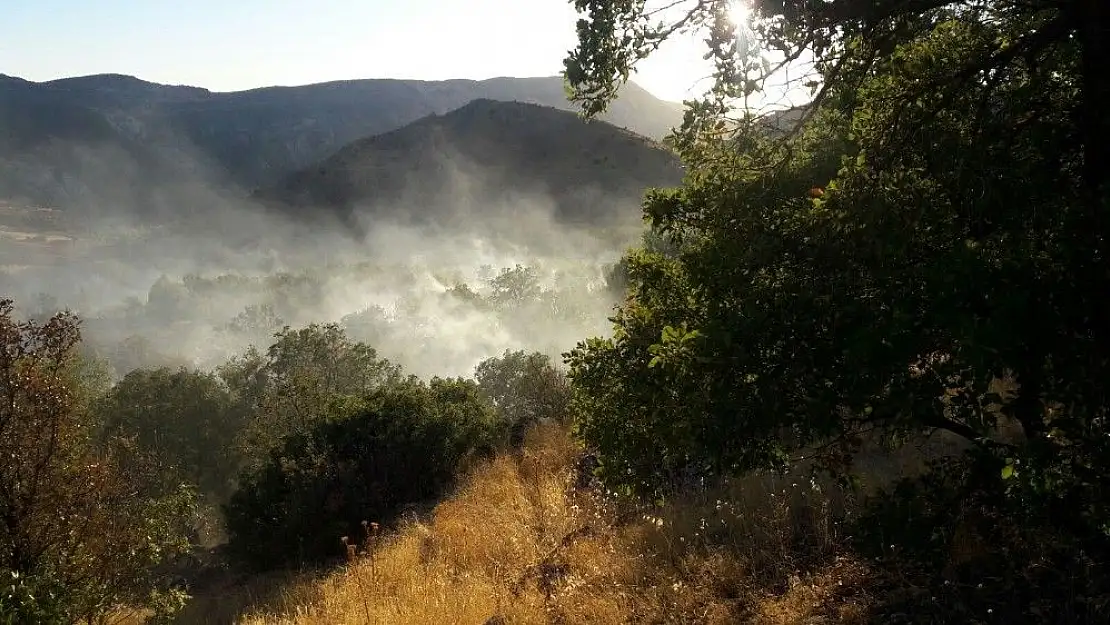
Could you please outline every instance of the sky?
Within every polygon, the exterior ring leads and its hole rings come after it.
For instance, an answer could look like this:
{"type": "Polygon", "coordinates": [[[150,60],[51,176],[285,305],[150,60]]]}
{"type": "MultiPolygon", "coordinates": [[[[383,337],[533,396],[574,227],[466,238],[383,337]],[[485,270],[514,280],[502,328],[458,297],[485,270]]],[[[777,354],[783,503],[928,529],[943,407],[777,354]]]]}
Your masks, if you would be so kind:
{"type": "MultiPolygon", "coordinates": [[[[200,86],[216,91],[232,91],[272,85],[292,85],[361,78],[403,78],[433,80],[452,78],[481,79],[498,76],[542,76],[559,74],[566,52],[575,46],[575,9],[565,0],[0,0],[0,72],[35,81],[102,73],[128,74],[154,82],[200,86]]],[[[692,40],[672,42],[644,65],[632,80],[658,97],[676,102],[694,94],[698,81],[710,73],[700,41],[692,40]]]]}

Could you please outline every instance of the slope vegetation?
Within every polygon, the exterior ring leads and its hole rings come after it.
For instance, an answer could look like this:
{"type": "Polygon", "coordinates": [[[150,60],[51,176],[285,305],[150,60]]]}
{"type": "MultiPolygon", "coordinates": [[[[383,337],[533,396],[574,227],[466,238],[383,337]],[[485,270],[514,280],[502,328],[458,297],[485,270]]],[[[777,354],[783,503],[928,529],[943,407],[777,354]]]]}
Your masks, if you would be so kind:
{"type": "Polygon", "coordinates": [[[828,622],[864,623],[868,598],[861,587],[871,573],[866,566],[842,553],[843,541],[821,495],[791,486],[791,478],[752,478],[726,492],[711,493],[646,513],[617,505],[578,483],[578,448],[560,426],[533,429],[521,452],[501,456],[472,475],[455,496],[442,502],[427,520],[410,522],[395,533],[379,535],[371,530],[343,569],[321,579],[290,583],[264,608],[255,606],[253,614],[239,615],[240,610],[265,594],[275,597],[272,580],[259,578],[258,586],[190,605],[181,622],[238,622],[250,624],[399,623],[414,625],[449,622],[470,625],[520,623],[738,623],[774,624],[828,622]]]}

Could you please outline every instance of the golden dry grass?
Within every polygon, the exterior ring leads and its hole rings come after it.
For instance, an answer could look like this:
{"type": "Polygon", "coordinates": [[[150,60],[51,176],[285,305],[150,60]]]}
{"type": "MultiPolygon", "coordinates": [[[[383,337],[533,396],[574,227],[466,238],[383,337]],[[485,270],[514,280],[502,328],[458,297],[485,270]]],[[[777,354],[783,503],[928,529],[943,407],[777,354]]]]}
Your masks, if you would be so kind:
{"type": "Polygon", "coordinates": [[[343,568],[306,591],[303,585],[266,610],[242,618],[245,625],[285,624],[308,625],[370,623],[424,624],[543,623],[764,623],[861,622],[866,612],[866,597],[861,591],[868,570],[844,554],[833,508],[840,504],[810,487],[785,477],[753,477],[648,513],[620,506],[573,487],[575,446],[565,431],[553,426],[534,430],[521,453],[501,456],[474,472],[456,495],[438,505],[428,521],[412,523],[377,541],[343,568]]]}

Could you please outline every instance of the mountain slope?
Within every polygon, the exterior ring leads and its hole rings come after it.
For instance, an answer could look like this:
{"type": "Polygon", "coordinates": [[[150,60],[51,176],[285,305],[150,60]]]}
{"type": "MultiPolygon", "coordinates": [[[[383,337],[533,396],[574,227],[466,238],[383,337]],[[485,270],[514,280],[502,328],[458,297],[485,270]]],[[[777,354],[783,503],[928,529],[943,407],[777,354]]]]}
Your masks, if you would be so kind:
{"type": "Polygon", "coordinates": [[[355,213],[421,223],[518,215],[534,208],[549,210],[558,222],[583,225],[609,224],[636,218],[645,187],[674,185],[681,181],[682,169],[676,156],[648,139],[602,121],[586,122],[575,114],[540,105],[480,99],[445,115],[431,115],[404,128],[352,143],[318,165],[291,174],[276,185],[259,191],[255,196],[287,210],[325,207],[345,218],[355,213]]]}
{"type": "MultiPolygon", "coordinates": [[[[478,98],[524,101],[570,110],[560,77],[430,81],[398,80],[354,80],[293,87],[273,87],[220,94],[196,87],[161,85],[122,75],[87,76],[37,83],[0,74],[0,197],[60,205],[84,205],[123,202],[122,193],[133,203],[144,203],[144,185],[174,180],[220,187],[252,188],[271,184],[291,172],[315,163],[356,139],[393,130],[431,114],[443,114],[478,98]]],[[[605,119],[651,137],[659,137],[681,121],[681,105],[663,102],[630,83],[605,119]]]]}
{"type": "Polygon", "coordinates": [[[175,205],[212,177],[214,170],[204,168],[205,161],[160,120],[155,107],[172,88],[147,89],[151,84],[126,77],[98,77],[96,90],[83,87],[71,91],[67,81],[57,81],[61,85],[44,89],[40,84],[0,75],[0,200],[55,206],[81,206],[89,212],[119,212],[141,204],[148,214],[181,209],[175,205]]]}
{"type": "MultiPolygon", "coordinates": [[[[572,111],[559,77],[536,78],[498,78],[481,81],[466,80],[428,81],[402,80],[363,80],[336,82],[300,87],[274,87],[212,96],[173,108],[174,119],[192,141],[247,184],[262,185],[275,181],[285,174],[319,161],[353,140],[394,130],[431,114],[444,114],[478,98],[534,103],[572,111]]],[[[635,85],[629,85],[604,120],[653,138],[661,138],[672,127],[681,123],[681,105],[660,101],[635,85]]]]}

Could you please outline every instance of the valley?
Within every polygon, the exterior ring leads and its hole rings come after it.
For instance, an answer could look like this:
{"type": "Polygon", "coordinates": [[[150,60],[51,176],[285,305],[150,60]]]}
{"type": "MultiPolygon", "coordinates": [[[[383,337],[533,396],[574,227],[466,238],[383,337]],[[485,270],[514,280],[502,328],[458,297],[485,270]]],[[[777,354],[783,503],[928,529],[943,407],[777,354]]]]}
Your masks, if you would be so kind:
{"type": "MultiPolygon", "coordinates": [[[[222,329],[241,312],[276,306],[281,323],[339,322],[376,306],[412,306],[462,283],[481,291],[482,280],[523,265],[551,276],[578,274],[583,282],[559,287],[586,291],[642,233],[639,203],[647,186],[676,184],[682,177],[677,160],[657,142],[602,121],[586,122],[567,110],[557,79],[499,79],[487,81],[359,81],[221,94],[195,88],[159,85],[110,74],[34,84],[10,77],[0,80],[0,125],[15,132],[0,133],[0,159],[17,164],[0,174],[0,291],[45,315],[50,307],[68,307],[85,317],[88,342],[117,363],[120,374],[137,366],[173,364],[212,367],[249,344],[222,329]],[[154,305],[160,291],[185,292],[189,281],[240,284],[240,293],[196,294],[168,308],[154,305]],[[311,282],[318,295],[283,306],[264,285],[282,278],[311,282]],[[128,341],[145,344],[139,360],[119,355],[116,346],[128,341]],[[387,267],[415,282],[384,276],[387,267]]],[[[447,325],[440,311],[426,319],[391,313],[393,338],[377,346],[415,371],[468,373],[475,363],[510,346],[536,348],[556,358],[578,331],[551,327],[540,341],[511,338],[503,322],[487,323],[476,310],[469,320],[447,325]],[[437,356],[414,356],[405,341],[427,343],[435,337],[457,346],[437,356]]],[[[630,85],[629,107],[617,110],[611,119],[659,134],[674,120],[673,108],[630,85]]],[[[612,301],[607,295],[587,305],[590,327],[604,320],[612,301]]],[[[265,332],[249,340],[266,342],[265,332]]]]}
{"type": "Polygon", "coordinates": [[[1100,106],[1110,98],[1096,69],[1110,64],[1110,12],[1098,1],[758,2],[746,0],[406,3],[318,0],[312,3],[20,3],[0,16],[0,166],[0,625],[578,625],[945,625],[1084,625],[1110,622],[1110,305],[1110,231],[1110,125],[1100,106]]]}

